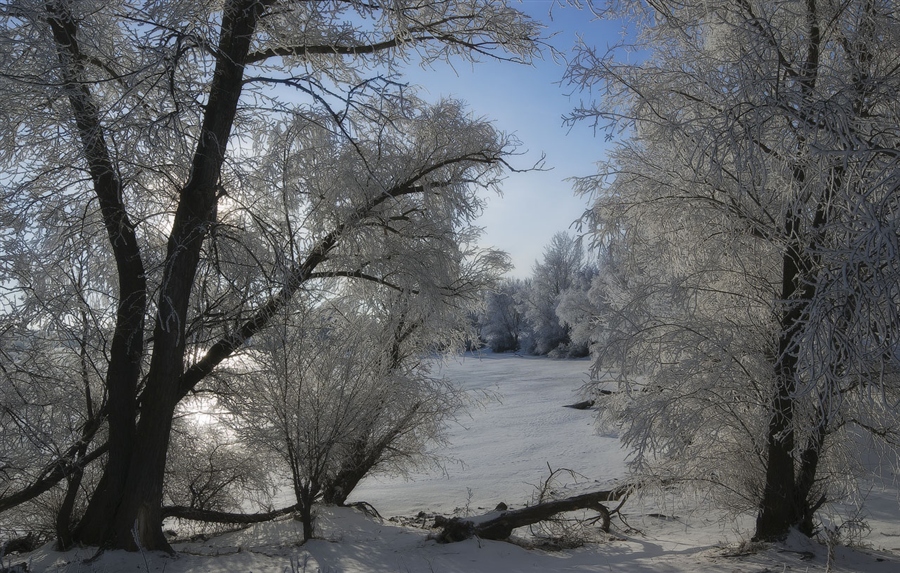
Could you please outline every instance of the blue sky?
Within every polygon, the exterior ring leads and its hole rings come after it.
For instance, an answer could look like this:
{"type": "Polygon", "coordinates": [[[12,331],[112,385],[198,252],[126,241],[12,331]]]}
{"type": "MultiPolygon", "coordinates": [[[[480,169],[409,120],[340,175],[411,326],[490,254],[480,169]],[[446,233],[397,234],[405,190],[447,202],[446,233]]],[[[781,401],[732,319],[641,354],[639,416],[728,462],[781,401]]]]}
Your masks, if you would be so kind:
{"type": "MultiPolygon", "coordinates": [[[[516,267],[511,276],[528,277],[536,260],[542,258],[544,248],[556,232],[568,230],[575,232],[572,224],[588,206],[587,199],[576,197],[567,178],[594,174],[596,161],[602,159],[607,148],[602,134],[595,136],[591,125],[581,124],[570,127],[563,125],[563,117],[588,95],[573,92],[573,87],[559,84],[566,68],[563,61],[554,61],[548,52],[543,58],[530,66],[484,61],[473,65],[455,61],[453,66],[435,65],[433,69],[408,68],[404,75],[408,81],[421,87],[425,98],[453,97],[466,101],[475,115],[492,119],[500,130],[513,133],[522,141],[524,154],[513,161],[517,167],[529,167],[545,153],[547,172],[512,173],[503,184],[503,197],[490,196],[487,210],[477,223],[485,228],[483,244],[507,251],[516,267]]],[[[565,54],[569,54],[579,35],[590,45],[605,46],[617,40],[617,28],[607,23],[594,21],[590,11],[555,5],[550,0],[533,0],[520,3],[519,8],[548,25],[548,33],[557,32],[550,42],[565,54]]]]}

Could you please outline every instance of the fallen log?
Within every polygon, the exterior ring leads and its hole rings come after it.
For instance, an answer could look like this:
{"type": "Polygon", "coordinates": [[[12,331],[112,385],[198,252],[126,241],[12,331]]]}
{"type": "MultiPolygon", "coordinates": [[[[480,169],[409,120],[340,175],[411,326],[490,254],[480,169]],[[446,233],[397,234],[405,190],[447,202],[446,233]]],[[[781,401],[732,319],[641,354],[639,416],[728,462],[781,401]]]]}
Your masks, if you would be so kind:
{"type": "Polygon", "coordinates": [[[544,502],[520,509],[503,511],[495,511],[479,516],[460,518],[446,518],[442,516],[436,517],[434,527],[440,527],[442,531],[435,537],[439,542],[446,543],[456,542],[475,537],[491,540],[506,540],[514,529],[531,525],[547,520],[560,513],[585,509],[590,509],[600,512],[605,531],[609,528],[610,511],[602,502],[623,500],[637,487],[630,484],[608,490],[578,495],[568,498],[544,502]]]}
{"type": "Polygon", "coordinates": [[[592,408],[595,404],[594,400],[587,400],[579,402],[573,404],[565,405],[563,406],[565,407],[580,410],[586,410],[592,408]]]}

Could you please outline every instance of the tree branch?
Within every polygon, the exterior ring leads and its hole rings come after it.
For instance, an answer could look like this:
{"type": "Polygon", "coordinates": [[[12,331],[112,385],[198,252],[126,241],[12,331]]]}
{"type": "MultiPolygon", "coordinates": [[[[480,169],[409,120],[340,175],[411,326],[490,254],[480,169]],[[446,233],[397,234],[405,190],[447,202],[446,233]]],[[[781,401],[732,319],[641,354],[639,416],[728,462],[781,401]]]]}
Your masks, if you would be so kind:
{"type": "Polygon", "coordinates": [[[594,509],[603,514],[609,512],[601,502],[617,501],[627,497],[637,486],[633,484],[627,484],[610,490],[595,492],[538,504],[517,510],[494,512],[480,516],[448,519],[441,517],[436,519],[435,526],[443,528],[437,539],[444,543],[461,541],[476,536],[483,539],[498,540],[507,539],[515,528],[528,526],[550,518],[559,513],[584,509],[594,509]]]}
{"type": "Polygon", "coordinates": [[[295,504],[291,506],[267,512],[248,514],[217,511],[200,509],[182,506],[167,506],[162,508],[162,518],[172,517],[182,519],[212,523],[245,524],[251,524],[265,522],[299,510],[300,504],[295,504]]]}

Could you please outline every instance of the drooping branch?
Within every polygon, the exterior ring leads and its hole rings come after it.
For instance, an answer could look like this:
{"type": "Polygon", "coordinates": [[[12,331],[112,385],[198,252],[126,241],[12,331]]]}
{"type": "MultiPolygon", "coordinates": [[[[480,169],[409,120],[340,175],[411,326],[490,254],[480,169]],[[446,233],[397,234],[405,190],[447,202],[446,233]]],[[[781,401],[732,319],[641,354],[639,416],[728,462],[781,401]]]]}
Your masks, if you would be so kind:
{"type": "Polygon", "coordinates": [[[29,501],[48,491],[69,475],[73,469],[73,464],[77,464],[82,469],[105,454],[109,448],[107,443],[101,444],[98,448],[73,462],[71,456],[75,454],[81,443],[71,447],[72,452],[67,456],[62,456],[56,460],[42,472],[42,474],[35,482],[16,492],[0,497],[0,513],[29,501]]]}
{"type": "Polygon", "coordinates": [[[412,294],[418,294],[418,290],[409,290],[405,289],[401,286],[392,283],[386,279],[358,271],[328,271],[326,272],[316,272],[310,274],[309,279],[345,277],[343,278],[354,278],[378,284],[399,292],[408,292],[412,294]]]}
{"type": "Polygon", "coordinates": [[[394,38],[371,44],[347,45],[320,45],[275,47],[249,54],[247,63],[256,63],[274,57],[324,55],[356,55],[371,54],[399,46],[405,41],[427,41],[435,38],[428,36],[423,36],[406,40],[394,38]]]}
{"type": "Polygon", "coordinates": [[[211,523],[238,524],[252,524],[266,522],[294,512],[300,509],[300,504],[295,504],[288,507],[266,512],[247,514],[198,509],[184,506],[169,506],[161,508],[163,518],[174,518],[211,523]]]}
{"type": "Polygon", "coordinates": [[[469,162],[477,164],[499,162],[501,158],[482,152],[475,152],[448,159],[422,169],[406,181],[379,195],[359,208],[344,222],[320,239],[302,264],[296,265],[280,290],[265,301],[253,315],[238,328],[216,342],[199,361],[188,368],[181,377],[179,385],[179,399],[185,396],[223,361],[229,357],[248,340],[263,329],[274,315],[284,308],[301,286],[313,278],[315,269],[328,260],[329,254],[336,246],[345,230],[353,227],[372,215],[376,208],[384,203],[409,195],[425,192],[434,186],[420,184],[422,179],[441,168],[456,163],[469,162]]]}
{"type": "Polygon", "coordinates": [[[184,397],[204,378],[208,375],[224,360],[230,356],[248,340],[263,329],[277,312],[284,308],[299,288],[309,279],[312,272],[317,266],[327,260],[328,254],[337,243],[341,228],[326,235],[302,264],[297,266],[289,275],[285,284],[279,292],[272,296],[239,328],[216,342],[200,360],[186,370],[181,378],[179,386],[179,397],[184,397]]]}

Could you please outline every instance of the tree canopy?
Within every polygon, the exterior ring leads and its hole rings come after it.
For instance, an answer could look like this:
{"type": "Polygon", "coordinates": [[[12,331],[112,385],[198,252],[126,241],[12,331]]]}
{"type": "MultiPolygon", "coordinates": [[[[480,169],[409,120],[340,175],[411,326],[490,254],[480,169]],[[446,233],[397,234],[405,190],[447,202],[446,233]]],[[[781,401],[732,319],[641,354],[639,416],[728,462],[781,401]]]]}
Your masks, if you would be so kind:
{"type": "Polygon", "coordinates": [[[424,102],[396,75],[401,65],[452,58],[530,61],[539,46],[540,26],[504,2],[477,1],[371,3],[351,1],[227,0],[223,2],[55,0],[17,0],[0,6],[0,131],[2,336],[4,409],[0,422],[3,439],[0,510],[16,506],[65,482],[55,530],[62,546],[74,542],[125,548],[169,549],[160,527],[167,448],[176,408],[281,313],[290,313],[303,292],[333,293],[358,280],[410,295],[417,305],[447,313],[466,307],[470,291],[491,280],[506,264],[501,254],[475,250],[470,222],[483,206],[477,190],[494,186],[517,142],[486,121],[474,119],[458,101],[424,102]]]}
{"type": "Polygon", "coordinates": [[[589,222],[606,261],[591,297],[598,303],[596,372],[612,370],[625,391],[613,399],[608,419],[621,426],[623,439],[638,451],[634,462],[641,469],[715,485],[738,510],[757,510],[756,536],[761,539],[782,538],[793,525],[811,534],[815,510],[842,495],[842,484],[858,484],[861,444],[872,438],[893,449],[897,444],[898,341],[898,173],[900,31],[891,5],[875,0],[746,1],[732,2],[615,2],[606,14],[629,21],[629,40],[604,52],[585,45],[569,70],[569,80],[597,94],[598,101],[574,111],[573,118],[626,134],[596,177],[581,180],[579,188],[595,200],[589,222]]]}

